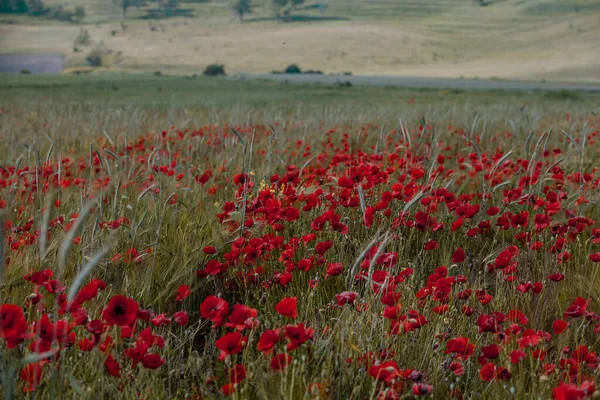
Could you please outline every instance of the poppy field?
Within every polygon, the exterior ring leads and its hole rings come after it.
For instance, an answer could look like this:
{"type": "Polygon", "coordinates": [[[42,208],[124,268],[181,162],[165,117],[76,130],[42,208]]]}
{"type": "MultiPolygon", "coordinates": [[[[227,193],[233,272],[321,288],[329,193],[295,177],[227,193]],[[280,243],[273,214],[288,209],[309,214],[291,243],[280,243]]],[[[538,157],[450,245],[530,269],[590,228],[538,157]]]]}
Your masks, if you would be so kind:
{"type": "Polygon", "coordinates": [[[203,93],[169,94],[155,90],[158,80],[149,82],[139,104],[109,86],[88,86],[89,93],[71,95],[65,87],[36,86],[0,100],[0,209],[3,228],[0,322],[1,393],[7,398],[344,399],[403,399],[420,397],[442,399],[591,399],[600,397],[600,198],[600,103],[597,97],[416,92],[384,89],[321,89],[322,100],[301,99],[302,89],[290,89],[290,100],[267,100],[240,92],[236,100],[222,98],[207,82],[203,93]],[[206,103],[211,92],[217,100],[206,103]]]}

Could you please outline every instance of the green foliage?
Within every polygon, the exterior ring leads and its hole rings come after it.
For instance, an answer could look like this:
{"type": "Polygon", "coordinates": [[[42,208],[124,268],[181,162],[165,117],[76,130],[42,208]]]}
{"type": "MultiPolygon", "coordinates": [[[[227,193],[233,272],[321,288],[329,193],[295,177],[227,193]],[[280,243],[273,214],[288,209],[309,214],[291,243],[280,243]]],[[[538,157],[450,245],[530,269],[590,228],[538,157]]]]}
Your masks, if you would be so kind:
{"type": "Polygon", "coordinates": [[[39,17],[43,17],[60,21],[75,23],[80,22],[84,19],[86,14],[84,8],[79,6],[74,9],[65,8],[61,5],[50,7],[46,6],[42,0],[0,0],[0,13],[26,13],[31,16],[39,17]]]}
{"type": "Polygon", "coordinates": [[[139,8],[145,5],[146,4],[146,0],[121,0],[121,4],[122,14],[124,18],[126,17],[126,13],[128,8],[132,7],[136,7],[139,8]]]}
{"type": "Polygon", "coordinates": [[[28,8],[27,4],[25,0],[0,0],[0,13],[23,13],[27,12],[28,8]]]}
{"type": "Polygon", "coordinates": [[[249,0],[230,0],[229,5],[229,6],[232,10],[234,14],[235,15],[239,17],[240,22],[243,21],[243,17],[245,13],[247,13],[251,12],[251,1],[249,0]]]}
{"type": "Polygon", "coordinates": [[[50,8],[45,6],[45,5],[42,0],[27,0],[27,13],[32,16],[46,16],[50,12],[50,8]]]}
{"type": "Polygon", "coordinates": [[[300,68],[297,64],[289,64],[284,71],[284,73],[289,74],[298,74],[302,73],[301,69],[300,68]]]}
{"type": "Polygon", "coordinates": [[[81,28],[75,40],[74,45],[77,46],[88,46],[90,43],[90,35],[87,29],[85,29],[81,28]]]}
{"type": "Polygon", "coordinates": [[[271,0],[271,7],[274,11],[277,19],[281,21],[284,21],[288,19],[291,12],[295,10],[298,6],[304,4],[305,0],[271,0]]]}
{"type": "Polygon", "coordinates": [[[210,64],[204,69],[203,74],[205,76],[211,77],[218,76],[224,76],[226,75],[224,65],[218,64],[210,64]]]}
{"type": "Polygon", "coordinates": [[[104,56],[106,55],[106,51],[102,45],[97,45],[99,46],[94,47],[86,57],[86,61],[90,66],[95,67],[99,67],[104,65],[104,56]]]}

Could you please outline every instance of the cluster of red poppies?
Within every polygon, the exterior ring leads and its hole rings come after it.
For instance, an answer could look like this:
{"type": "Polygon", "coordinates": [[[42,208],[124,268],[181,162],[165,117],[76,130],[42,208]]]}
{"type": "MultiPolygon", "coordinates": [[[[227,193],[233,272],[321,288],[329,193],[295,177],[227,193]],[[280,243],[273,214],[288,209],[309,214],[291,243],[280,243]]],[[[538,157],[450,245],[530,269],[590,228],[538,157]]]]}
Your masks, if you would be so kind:
{"type": "MultiPolygon", "coordinates": [[[[135,299],[122,295],[98,296],[113,283],[94,278],[71,294],[50,268],[24,274],[24,279],[34,285],[31,296],[0,307],[0,335],[8,352],[18,347],[40,356],[20,369],[25,391],[33,391],[42,382],[44,365],[54,365],[70,348],[103,354],[105,372],[114,377],[134,374],[138,368],[157,369],[166,362],[161,352],[167,340],[155,330],[197,324],[207,338],[201,345],[219,351],[210,361],[217,372],[204,382],[228,395],[243,391],[255,367],[248,359],[263,361],[270,373],[283,375],[296,361],[315,359],[315,348],[326,349],[348,314],[386,328],[371,332],[383,348],[373,349],[367,341],[352,345],[361,353],[346,357],[345,364],[371,380],[378,399],[395,399],[405,395],[462,398],[474,380],[509,383],[518,374],[534,374],[537,379],[554,382],[551,391],[555,399],[580,399],[598,395],[594,385],[600,375],[600,317],[589,291],[577,294],[563,283],[582,275],[597,283],[600,233],[592,199],[600,183],[596,168],[583,169],[582,163],[561,164],[564,142],[556,140],[556,147],[512,156],[501,148],[489,153],[480,151],[481,137],[467,138],[467,132],[450,126],[444,139],[433,139],[431,124],[410,131],[393,130],[370,148],[357,149],[350,134],[338,127],[327,131],[320,142],[297,141],[277,156],[289,157],[289,163],[270,176],[261,176],[243,166],[213,165],[198,169],[192,148],[201,145],[220,151],[252,135],[256,156],[270,156],[273,128],[253,126],[223,127],[211,126],[193,130],[170,130],[143,136],[121,148],[99,139],[98,146],[107,152],[93,151],[90,159],[65,157],[37,167],[5,166],[1,172],[0,187],[17,201],[14,218],[4,224],[10,251],[5,262],[10,269],[18,265],[22,252],[34,248],[42,235],[28,215],[36,195],[53,188],[91,193],[106,189],[100,200],[110,204],[121,190],[134,190],[139,200],[150,191],[176,212],[181,201],[194,201],[185,191],[166,193],[159,181],[168,180],[175,189],[203,188],[206,196],[214,196],[220,210],[210,215],[209,226],[220,229],[228,240],[204,246],[197,269],[188,272],[202,296],[199,308],[157,314],[141,307],[135,299]],[[429,363],[401,358],[394,345],[402,336],[432,343],[428,356],[441,360],[442,370],[432,368],[429,363]],[[104,158],[130,167],[131,175],[114,187],[104,158]],[[217,283],[224,294],[208,291],[217,283]],[[445,384],[432,379],[444,374],[445,384]],[[306,160],[300,167],[291,160],[306,160]],[[316,300],[305,301],[307,292],[316,300]],[[316,313],[329,316],[327,323],[316,313]]],[[[107,262],[127,268],[148,262],[160,248],[128,241],[107,262]]],[[[48,238],[60,230],[68,232],[77,224],[79,213],[48,220],[48,238]]],[[[129,227],[134,216],[113,216],[92,228],[108,232],[129,227]]],[[[306,387],[307,393],[330,394],[327,384],[313,379],[306,387]]],[[[171,297],[182,305],[193,289],[182,283],[171,297]]],[[[593,152],[597,130],[587,134],[588,152],[593,152]]],[[[53,206],[61,211],[66,205],[57,199],[53,206]]],[[[361,128],[364,141],[370,128],[361,128]]]]}

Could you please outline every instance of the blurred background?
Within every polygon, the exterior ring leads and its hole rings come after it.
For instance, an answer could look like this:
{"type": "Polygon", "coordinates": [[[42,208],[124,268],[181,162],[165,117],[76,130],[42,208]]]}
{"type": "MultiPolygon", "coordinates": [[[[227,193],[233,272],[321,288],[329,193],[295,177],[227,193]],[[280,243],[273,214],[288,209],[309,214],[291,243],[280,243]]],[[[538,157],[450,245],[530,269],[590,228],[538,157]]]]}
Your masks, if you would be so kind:
{"type": "Polygon", "coordinates": [[[585,82],[600,82],[600,0],[213,0],[0,0],[0,71],[63,73],[93,73],[99,71],[111,71],[177,75],[203,74],[209,66],[215,74],[260,73],[288,72],[296,66],[304,72],[332,74],[499,79],[519,79],[585,82]]]}

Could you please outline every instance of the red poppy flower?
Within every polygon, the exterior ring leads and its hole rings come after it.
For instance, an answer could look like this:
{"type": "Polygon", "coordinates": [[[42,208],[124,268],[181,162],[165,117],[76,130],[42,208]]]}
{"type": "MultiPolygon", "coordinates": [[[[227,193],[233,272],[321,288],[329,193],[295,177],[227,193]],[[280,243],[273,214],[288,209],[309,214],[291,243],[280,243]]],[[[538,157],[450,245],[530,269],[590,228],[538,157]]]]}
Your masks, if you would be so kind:
{"type": "Polygon", "coordinates": [[[178,287],[176,294],[176,301],[180,302],[190,295],[190,289],[188,285],[183,284],[178,287]]]}
{"type": "Polygon", "coordinates": [[[32,363],[25,366],[20,372],[20,378],[27,384],[24,388],[24,392],[31,392],[35,391],[36,387],[40,383],[42,376],[42,369],[40,363],[32,363]]]}
{"type": "Polygon", "coordinates": [[[106,372],[111,375],[117,378],[121,376],[120,369],[120,367],[118,363],[113,357],[110,353],[106,359],[104,364],[106,372]]]}
{"type": "Polygon", "coordinates": [[[523,213],[513,215],[511,218],[511,223],[513,227],[522,227],[527,225],[529,221],[529,212],[527,211],[521,212],[523,213]]]}
{"type": "Polygon", "coordinates": [[[548,277],[551,281],[558,282],[564,280],[565,277],[564,274],[558,273],[552,273],[554,274],[550,274],[548,277]]]}
{"type": "Polygon", "coordinates": [[[41,285],[45,282],[49,280],[53,275],[53,271],[49,269],[47,269],[37,272],[29,272],[29,273],[25,275],[24,279],[36,285],[41,285]]]}
{"type": "Polygon", "coordinates": [[[451,259],[453,263],[458,263],[462,262],[466,259],[466,255],[465,251],[461,248],[459,247],[453,252],[452,257],[451,259]]]}
{"type": "MultiPolygon", "coordinates": [[[[76,296],[75,303],[82,304],[87,301],[91,300],[97,296],[99,290],[104,290],[106,287],[106,283],[100,280],[96,279],[92,279],[92,281],[79,290],[76,296]]],[[[70,312],[73,312],[72,308],[70,312]]]]}
{"type": "Polygon", "coordinates": [[[395,378],[400,377],[402,372],[394,360],[375,365],[371,366],[368,370],[369,375],[379,381],[383,381],[387,383],[391,383],[395,378]]]}
{"type": "Polygon", "coordinates": [[[568,327],[569,325],[569,323],[563,320],[557,320],[553,322],[553,330],[555,334],[559,334],[564,332],[568,327]]]}
{"type": "Polygon", "coordinates": [[[256,318],[258,314],[257,310],[242,304],[235,304],[232,311],[228,318],[228,322],[224,325],[229,328],[233,328],[237,330],[251,329],[255,328],[260,324],[256,318]]]}
{"type": "Polygon", "coordinates": [[[163,326],[167,325],[171,323],[171,318],[167,317],[166,314],[160,314],[150,319],[151,324],[155,326],[163,326]]]}
{"type": "Polygon", "coordinates": [[[213,322],[213,328],[219,327],[223,324],[224,320],[227,315],[229,311],[229,307],[228,303],[224,300],[215,296],[211,295],[206,298],[203,302],[200,307],[200,311],[203,318],[207,319],[213,322]]]}
{"type": "Polygon", "coordinates": [[[231,370],[229,374],[230,383],[239,383],[243,381],[246,377],[246,368],[241,364],[236,364],[231,370]]]}
{"type": "Polygon", "coordinates": [[[187,312],[183,311],[180,311],[173,314],[172,319],[174,322],[181,326],[186,326],[189,322],[189,318],[187,312]]]}
{"type": "Polygon", "coordinates": [[[262,352],[268,352],[277,344],[280,339],[278,330],[266,330],[261,336],[257,344],[257,349],[262,352]]]}
{"type": "Polygon", "coordinates": [[[306,342],[312,339],[314,335],[314,328],[306,328],[303,323],[299,323],[297,326],[287,325],[285,328],[285,334],[290,340],[287,346],[287,350],[291,351],[299,347],[306,342]]]}
{"type": "Polygon", "coordinates": [[[462,376],[464,373],[465,372],[464,365],[459,362],[455,361],[453,361],[449,366],[450,372],[451,370],[453,374],[457,376],[462,376]]]}
{"type": "Polygon", "coordinates": [[[315,248],[315,252],[319,255],[324,255],[326,251],[330,249],[333,245],[333,242],[330,240],[322,242],[321,242],[317,244],[315,248]]]}
{"type": "Polygon", "coordinates": [[[564,313],[563,316],[564,318],[573,317],[573,318],[582,316],[585,313],[590,300],[586,301],[583,297],[579,297],[575,300],[574,300],[564,313]]]}
{"type": "Polygon", "coordinates": [[[465,337],[460,337],[453,339],[449,340],[446,346],[445,354],[457,354],[460,359],[465,360],[469,358],[474,352],[475,346],[474,344],[469,343],[469,339],[465,337]]]}
{"type": "Polygon", "coordinates": [[[433,386],[424,383],[418,382],[417,383],[413,383],[412,390],[413,395],[418,396],[427,395],[432,393],[433,391],[433,386]]]}
{"type": "Polygon", "coordinates": [[[275,306],[275,310],[281,315],[285,317],[293,318],[293,319],[297,317],[297,297],[291,298],[284,298],[275,306]]]}
{"type": "Polygon", "coordinates": [[[330,277],[337,276],[341,274],[343,270],[343,264],[342,262],[338,262],[336,263],[332,263],[327,266],[326,275],[325,273],[325,278],[330,277]]]}
{"type": "Polygon", "coordinates": [[[203,251],[205,254],[212,255],[217,253],[217,250],[212,246],[205,246],[203,249],[203,251]]]}
{"type": "Polygon", "coordinates": [[[589,381],[585,381],[578,387],[577,385],[570,383],[560,383],[557,387],[552,390],[552,396],[554,400],[577,400],[582,399],[588,396],[592,396],[595,391],[595,384],[589,381]]]}
{"type": "Polygon", "coordinates": [[[143,366],[148,369],[156,369],[163,365],[166,361],[158,354],[147,354],[143,357],[142,364],[143,366]]]}
{"type": "Polygon", "coordinates": [[[487,358],[492,359],[499,357],[499,349],[498,345],[494,344],[490,344],[492,345],[482,347],[481,350],[482,350],[482,354],[487,358]]]}
{"type": "Polygon", "coordinates": [[[424,250],[429,251],[436,249],[438,247],[438,243],[436,241],[432,240],[431,240],[426,243],[423,245],[424,250]]]}
{"type": "Polygon", "coordinates": [[[5,339],[7,348],[10,349],[15,347],[27,338],[28,325],[21,307],[11,304],[2,304],[0,307],[0,337],[5,339]]]}
{"type": "Polygon", "coordinates": [[[291,362],[292,358],[289,354],[284,353],[280,353],[271,358],[270,365],[271,369],[279,371],[283,371],[291,362]]]}
{"type": "Polygon", "coordinates": [[[122,295],[115,295],[108,301],[107,305],[103,311],[103,316],[104,320],[108,325],[127,326],[131,326],[136,321],[139,307],[135,301],[122,295]]]}
{"type": "Polygon", "coordinates": [[[518,350],[514,350],[511,352],[509,357],[511,361],[511,363],[516,364],[523,360],[526,356],[526,354],[523,350],[517,349],[518,350]]]}
{"type": "Polygon", "coordinates": [[[345,291],[335,296],[336,298],[337,304],[340,308],[346,304],[353,304],[357,298],[358,297],[358,293],[353,291],[345,291]]]}
{"type": "Polygon", "coordinates": [[[221,356],[220,358],[224,359],[228,355],[233,355],[237,354],[242,351],[243,348],[247,342],[247,336],[243,336],[239,331],[237,331],[224,335],[215,342],[215,346],[221,350],[221,356]]]}
{"type": "Polygon", "coordinates": [[[490,381],[495,379],[496,375],[496,367],[493,363],[489,363],[487,364],[486,364],[481,368],[479,373],[480,377],[483,381],[490,381]]]}
{"type": "Polygon", "coordinates": [[[597,252],[589,255],[589,258],[592,262],[596,263],[600,262],[600,252],[597,252]]]}

